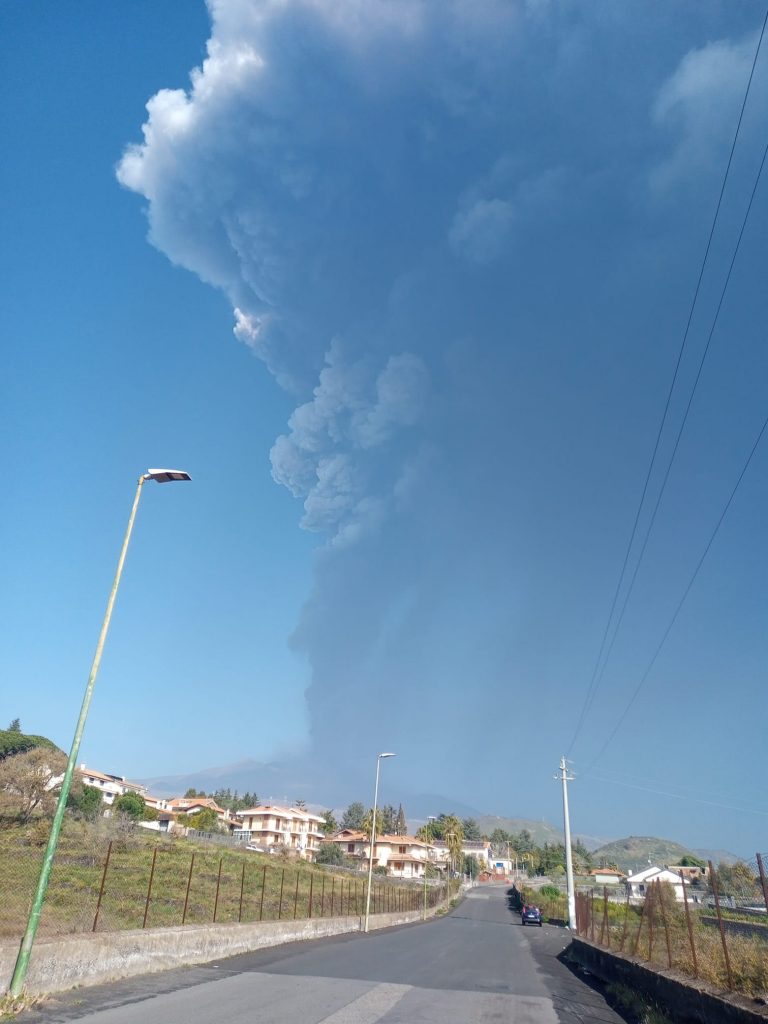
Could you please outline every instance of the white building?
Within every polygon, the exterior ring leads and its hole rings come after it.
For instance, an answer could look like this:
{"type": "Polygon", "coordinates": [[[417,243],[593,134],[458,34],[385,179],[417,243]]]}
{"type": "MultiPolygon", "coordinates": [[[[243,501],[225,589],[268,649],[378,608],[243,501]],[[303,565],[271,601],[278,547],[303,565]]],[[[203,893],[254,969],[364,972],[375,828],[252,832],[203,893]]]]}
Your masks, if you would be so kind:
{"type": "Polygon", "coordinates": [[[76,771],[83,784],[98,789],[102,796],[103,803],[110,807],[118,797],[130,792],[145,796],[147,791],[147,787],[127,780],[122,776],[112,775],[88,768],[85,764],[80,764],[76,771]]]}
{"type": "Polygon", "coordinates": [[[652,866],[640,872],[628,876],[626,880],[626,886],[630,899],[644,900],[652,884],[659,882],[667,882],[673,886],[676,898],[680,902],[684,901],[683,886],[691,884],[680,875],[668,869],[652,866]]]}
{"type": "MultiPolygon", "coordinates": [[[[436,864],[434,847],[414,837],[383,834],[375,838],[373,862],[375,867],[386,867],[388,876],[400,878],[424,878],[427,864],[436,864]]],[[[362,865],[368,863],[370,856],[370,839],[363,831],[352,829],[344,829],[323,842],[337,844],[346,856],[359,860],[362,865]]]]}
{"type": "Polygon", "coordinates": [[[266,805],[243,810],[237,814],[243,825],[233,833],[237,837],[267,848],[280,848],[294,850],[303,858],[311,861],[315,858],[323,834],[322,827],[325,821],[323,817],[295,807],[288,808],[276,805],[266,805]]]}

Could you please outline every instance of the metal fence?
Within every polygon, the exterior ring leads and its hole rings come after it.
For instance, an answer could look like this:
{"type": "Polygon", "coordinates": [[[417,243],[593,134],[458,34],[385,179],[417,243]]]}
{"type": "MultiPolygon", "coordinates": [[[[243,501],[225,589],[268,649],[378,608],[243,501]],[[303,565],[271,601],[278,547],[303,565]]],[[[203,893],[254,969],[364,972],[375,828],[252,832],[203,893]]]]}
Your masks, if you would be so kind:
{"type": "MultiPolygon", "coordinates": [[[[177,841],[149,843],[124,837],[97,837],[91,842],[63,842],[54,862],[39,931],[46,935],[214,923],[229,923],[356,915],[365,912],[366,881],[299,862],[269,864],[258,854],[217,849],[194,849],[177,841]]],[[[0,937],[18,937],[23,933],[42,861],[42,849],[22,846],[0,849],[0,937]]],[[[391,879],[374,879],[371,891],[371,914],[424,910],[437,906],[447,896],[447,888],[408,884],[393,884],[391,879]]]]}
{"type": "Polygon", "coordinates": [[[625,954],[654,966],[672,969],[720,988],[739,992],[752,997],[763,997],[768,988],[768,884],[765,867],[766,855],[757,854],[754,861],[734,867],[722,866],[716,871],[710,862],[706,875],[678,887],[665,882],[651,881],[642,900],[635,901],[627,894],[622,905],[610,899],[608,888],[576,893],[576,920],[578,934],[603,948],[625,954]]]}

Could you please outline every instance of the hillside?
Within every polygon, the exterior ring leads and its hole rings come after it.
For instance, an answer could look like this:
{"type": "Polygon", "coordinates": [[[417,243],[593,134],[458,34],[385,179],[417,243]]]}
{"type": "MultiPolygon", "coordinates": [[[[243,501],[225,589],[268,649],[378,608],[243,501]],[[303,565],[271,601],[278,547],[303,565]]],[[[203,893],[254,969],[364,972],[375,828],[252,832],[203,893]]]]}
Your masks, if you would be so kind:
{"type": "Polygon", "coordinates": [[[631,836],[602,845],[592,852],[595,864],[614,864],[626,872],[641,870],[650,864],[660,866],[676,864],[686,855],[695,855],[691,850],[673,841],[654,837],[641,837],[631,836]]]}
{"type": "MultiPolygon", "coordinates": [[[[563,834],[562,827],[550,825],[544,821],[520,818],[512,818],[490,815],[480,815],[476,819],[483,834],[490,836],[495,829],[499,828],[509,833],[518,833],[525,829],[530,832],[536,844],[540,846],[545,843],[556,844],[563,842],[563,834]]],[[[587,849],[591,851],[605,843],[605,839],[578,833],[574,833],[572,837],[574,842],[580,841],[587,849]]]]}

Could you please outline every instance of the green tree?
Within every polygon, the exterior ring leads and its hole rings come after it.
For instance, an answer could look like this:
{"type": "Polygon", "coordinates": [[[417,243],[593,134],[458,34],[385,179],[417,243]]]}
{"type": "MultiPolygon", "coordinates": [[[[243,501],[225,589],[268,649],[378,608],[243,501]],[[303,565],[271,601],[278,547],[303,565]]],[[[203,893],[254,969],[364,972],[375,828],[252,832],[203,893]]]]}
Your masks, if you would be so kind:
{"type": "Polygon", "coordinates": [[[462,824],[464,839],[468,841],[480,841],[482,837],[480,829],[475,819],[471,818],[464,818],[462,824]]]}
{"type": "Polygon", "coordinates": [[[21,733],[22,731],[19,717],[12,720],[7,729],[7,731],[17,733],[21,733]]]}
{"type": "Polygon", "coordinates": [[[71,789],[68,800],[68,807],[85,820],[94,821],[101,814],[103,805],[102,794],[96,787],[81,785],[83,786],[71,789]]]}
{"type": "Polygon", "coordinates": [[[402,804],[400,804],[397,813],[395,827],[395,834],[399,836],[405,836],[407,833],[407,826],[406,819],[402,804]]]}
{"type": "Polygon", "coordinates": [[[344,856],[340,846],[336,843],[332,842],[321,843],[316,855],[316,864],[330,865],[335,866],[342,865],[344,861],[344,856]]]}
{"type": "Polygon", "coordinates": [[[691,854],[686,854],[678,862],[679,866],[694,867],[704,868],[707,866],[705,861],[691,854]]]}
{"type": "Polygon", "coordinates": [[[303,799],[299,799],[295,801],[294,805],[296,809],[304,811],[307,807],[307,802],[303,799]]]}
{"type": "Polygon", "coordinates": [[[441,814],[438,820],[443,832],[442,838],[446,843],[448,850],[449,860],[454,869],[460,869],[462,864],[463,826],[461,821],[455,814],[445,815],[441,814]]]}
{"type": "Polygon", "coordinates": [[[195,788],[188,788],[184,795],[184,799],[200,797],[203,798],[207,795],[202,791],[198,792],[195,788]]]}
{"type": "Polygon", "coordinates": [[[512,835],[502,828],[495,828],[490,836],[490,841],[494,850],[498,854],[506,854],[507,845],[510,841],[512,835]]]}
{"type": "Polygon", "coordinates": [[[395,830],[396,829],[397,813],[396,809],[391,805],[385,805],[381,810],[381,830],[380,834],[397,834],[395,830]]]}
{"type": "Polygon", "coordinates": [[[361,829],[364,818],[366,814],[366,807],[360,802],[353,802],[348,806],[343,815],[342,820],[342,828],[349,829],[361,829]]]}
{"type": "MultiPolygon", "coordinates": [[[[371,808],[364,816],[361,824],[361,828],[367,838],[371,839],[371,834],[373,818],[373,813],[371,808]]],[[[383,823],[383,815],[382,810],[377,808],[376,815],[376,836],[379,837],[384,834],[383,823]]]]}
{"type": "Polygon", "coordinates": [[[146,804],[144,799],[139,793],[128,792],[118,797],[111,806],[115,814],[124,816],[136,822],[145,820],[146,808],[146,804]]]}
{"type": "Polygon", "coordinates": [[[519,854],[526,853],[533,853],[537,848],[529,829],[524,829],[520,832],[511,836],[512,844],[519,854]]]}
{"type": "Polygon", "coordinates": [[[329,836],[334,834],[340,829],[331,808],[321,813],[324,820],[323,829],[325,836],[329,836]]]}
{"type": "Polygon", "coordinates": [[[472,880],[476,879],[480,871],[480,865],[477,857],[473,854],[469,854],[464,857],[463,862],[463,873],[469,875],[472,880]]]}
{"type": "Polygon", "coordinates": [[[189,816],[185,819],[185,823],[190,827],[198,830],[202,832],[216,832],[221,830],[218,815],[214,809],[206,807],[194,814],[189,816]]]}

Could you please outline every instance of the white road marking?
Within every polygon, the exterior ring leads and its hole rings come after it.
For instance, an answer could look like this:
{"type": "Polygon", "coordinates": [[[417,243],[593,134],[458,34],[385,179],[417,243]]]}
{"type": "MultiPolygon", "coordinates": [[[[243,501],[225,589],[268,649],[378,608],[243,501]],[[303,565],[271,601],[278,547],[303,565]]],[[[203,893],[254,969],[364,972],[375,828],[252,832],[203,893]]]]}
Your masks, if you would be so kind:
{"type": "Polygon", "coordinates": [[[411,990],[413,986],[387,983],[382,983],[323,1019],[317,1024],[375,1024],[411,990]]]}

